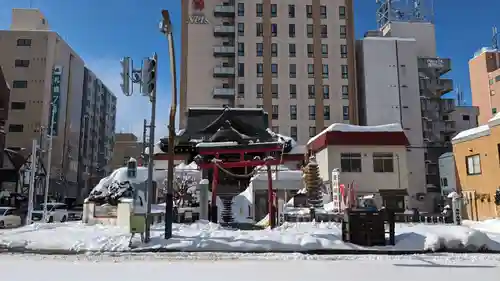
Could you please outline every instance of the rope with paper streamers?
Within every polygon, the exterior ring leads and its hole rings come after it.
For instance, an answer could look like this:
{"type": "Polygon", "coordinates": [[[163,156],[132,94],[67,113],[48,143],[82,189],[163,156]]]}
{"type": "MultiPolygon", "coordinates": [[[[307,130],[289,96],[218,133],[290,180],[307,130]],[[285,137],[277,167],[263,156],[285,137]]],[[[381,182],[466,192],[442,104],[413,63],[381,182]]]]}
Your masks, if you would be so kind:
{"type": "MultiPolygon", "coordinates": [[[[222,160],[214,158],[210,161],[215,164],[220,170],[229,175],[238,178],[248,178],[253,176],[258,172],[262,170],[267,167],[262,167],[264,166],[254,168],[250,173],[241,175],[233,173],[222,167],[219,163],[223,162],[222,160]]],[[[273,160],[275,159],[269,155],[268,157],[264,158],[264,161],[273,160]]]]}

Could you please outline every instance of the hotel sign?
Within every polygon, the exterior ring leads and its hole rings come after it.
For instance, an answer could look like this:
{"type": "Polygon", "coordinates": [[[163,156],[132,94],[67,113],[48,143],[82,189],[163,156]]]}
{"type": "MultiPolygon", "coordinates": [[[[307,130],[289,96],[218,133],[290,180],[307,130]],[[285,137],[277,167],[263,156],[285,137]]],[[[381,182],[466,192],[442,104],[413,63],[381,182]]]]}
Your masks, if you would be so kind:
{"type": "Polygon", "coordinates": [[[52,128],[51,136],[57,136],[58,130],[58,124],[60,108],[61,84],[62,71],[63,67],[61,66],[54,66],[52,74],[51,98],[49,118],[49,128],[52,128]]]}
{"type": "Polygon", "coordinates": [[[189,24],[210,24],[210,23],[206,17],[203,12],[205,5],[204,0],[192,0],[191,5],[192,13],[189,17],[189,18],[187,22],[189,24]]]}

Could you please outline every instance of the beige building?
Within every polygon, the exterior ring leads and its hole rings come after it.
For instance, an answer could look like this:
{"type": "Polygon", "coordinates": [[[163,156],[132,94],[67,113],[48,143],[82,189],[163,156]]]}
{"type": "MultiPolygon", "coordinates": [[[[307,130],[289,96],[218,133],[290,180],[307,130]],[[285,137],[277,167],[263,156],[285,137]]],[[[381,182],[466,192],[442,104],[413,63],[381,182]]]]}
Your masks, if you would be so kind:
{"type": "MultiPolygon", "coordinates": [[[[88,98],[87,87],[84,88],[85,66],[83,61],[78,55],[61,37],[57,32],[50,30],[47,20],[38,9],[13,9],[10,30],[0,30],[0,64],[3,68],[6,80],[11,86],[11,97],[10,101],[7,140],[7,147],[31,150],[33,139],[41,139],[41,129],[45,128],[43,134],[48,134],[51,124],[50,120],[54,117],[54,131],[51,172],[51,193],[56,192],[63,196],[78,197],[80,193],[78,187],[82,188],[85,180],[84,170],[78,162],[83,162],[81,153],[83,144],[81,140],[82,123],[92,121],[88,113],[83,108],[88,98]]],[[[114,110],[103,110],[102,115],[114,118],[114,114],[108,114],[104,112],[114,112],[115,108],[114,104],[107,105],[114,110]]],[[[41,145],[47,152],[48,142],[46,138],[41,145]]],[[[95,130],[96,134],[101,133],[98,129],[91,126],[89,130],[95,130]]],[[[110,137],[109,131],[102,131],[102,135],[110,137]]],[[[47,153],[44,153],[44,162],[47,163],[47,153]]],[[[39,194],[43,191],[37,190],[39,194]]]]}
{"type": "Polygon", "coordinates": [[[479,107],[479,124],[482,125],[487,124],[488,120],[492,118],[500,109],[500,51],[496,50],[491,50],[487,48],[481,48],[469,62],[470,84],[471,82],[472,103],[473,105],[479,107]]]}
{"type": "Polygon", "coordinates": [[[113,154],[111,162],[111,171],[124,166],[128,161],[131,157],[136,159],[139,161],[141,157],[143,144],[142,142],[138,142],[138,138],[132,133],[116,133],[115,136],[115,141],[113,154]]]}
{"type": "Polygon", "coordinates": [[[343,124],[334,124],[310,140],[307,145],[309,150],[315,154],[319,167],[321,177],[325,180],[332,181],[332,173],[333,169],[339,169],[339,183],[345,185],[354,183],[354,190],[357,195],[381,194],[383,198],[390,190],[393,195],[392,202],[385,202],[400,209],[411,208],[421,205],[418,201],[423,199],[424,194],[418,186],[410,186],[408,178],[411,172],[408,168],[408,153],[406,147],[409,143],[404,131],[398,123],[386,125],[374,126],[358,126],[343,124]]]}
{"type": "Polygon", "coordinates": [[[269,114],[270,127],[275,131],[293,137],[303,144],[318,132],[334,122],[358,123],[355,76],[354,47],[354,21],[352,0],[324,0],[240,1],[218,0],[192,1],[182,0],[182,46],[180,94],[181,126],[185,126],[184,112],[190,107],[219,107],[223,106],[240,107],[263,107],[269,114]]]}

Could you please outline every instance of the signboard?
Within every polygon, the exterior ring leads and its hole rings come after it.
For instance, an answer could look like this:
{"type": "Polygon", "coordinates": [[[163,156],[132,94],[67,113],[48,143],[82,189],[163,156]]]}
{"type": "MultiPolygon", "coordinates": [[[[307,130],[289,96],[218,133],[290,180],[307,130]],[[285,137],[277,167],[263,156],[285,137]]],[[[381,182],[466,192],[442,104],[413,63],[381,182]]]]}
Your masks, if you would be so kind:
{"type": "Polygon", "coordinates": [[[444,61],[441,59],[427,59],[427,64],[429,68],[440,68],[444,67],[444,61]]]}
{"type": "Polygon", "coordinates": [[[210,24],[210,23],[204,14],[203,11],[205,7],[205,3],[204,0],[192,0],[191,5],[192,14],[190,15],[188,20],[188,24],[210,24]]]}
{"type": "Polygon", "coordinates": [[[51,98],[49,117],[49,128],[52,128],[51,136],[57,136],[58,130],[58,124],[60,108],[61,84],[62,66],[54,66],[52,75],[51,98]],[[54,122],[54,124],[51,123],[54,122]]]}

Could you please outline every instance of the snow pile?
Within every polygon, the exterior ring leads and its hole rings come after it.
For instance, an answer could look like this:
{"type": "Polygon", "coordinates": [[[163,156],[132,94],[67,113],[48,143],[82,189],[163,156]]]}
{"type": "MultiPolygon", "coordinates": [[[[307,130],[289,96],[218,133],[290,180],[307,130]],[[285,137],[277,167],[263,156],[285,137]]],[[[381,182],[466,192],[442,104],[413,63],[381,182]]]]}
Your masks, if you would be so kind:
{"type": "MultiPolygon", "coordinates": [[[[163,224],[153,226],[151,235],[152,239],[148,245],[140,244],[139,237],[133,238],[133,244],[140,249],[164,249],[184,251],[227,252],[259,251],[280,252],[292,252],[322,250],[353,250],[420,251],[457,250],[472,251],[485,250],[500,251],[500,240],[483,232],[464,226],[416,224],[398,224],[396,228],[396,246],[365,247],[342,242],[340,225],[336,223],[286,223],[273,230],[269,229],[249,231],[229,230],[218,225],[203,221],[188,225],[173,224],[173,239],[163,240],[163,224]]],[[[36,250],[100,251],[130,251],[129,244],[130,235],[127,229],[106,225],[86,225],[78,223],[56,223],[52,224],[35,224],[11,230],[0,231],[0,247],[36,250]]]]}
{"type": "Polygon", "coordinates": [[[488,219],[490,220],[480,221],[473,221],[467,220],[463,221],[463,224],[473,229],[481,231],[487,233],[500,235],[500,219],[488,219]]]}
{"type": "Polygon", "coordinates": [[[404,131],[399,123],[388,124],[384,125],[369,126],[365,126],[353,125],[341,123],[334,123],[327,128],[322,131],[318,134],[310,139],[307,143],[308,146],[310,144],[320,136],[328,132],[404,132],[404,131]]]}

